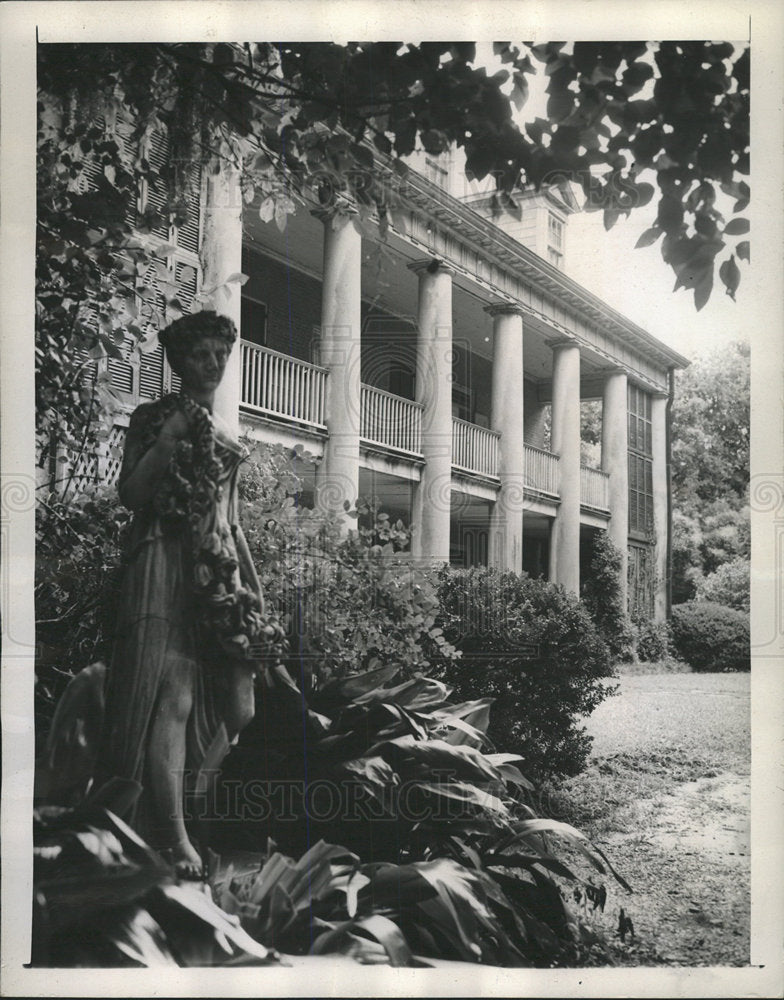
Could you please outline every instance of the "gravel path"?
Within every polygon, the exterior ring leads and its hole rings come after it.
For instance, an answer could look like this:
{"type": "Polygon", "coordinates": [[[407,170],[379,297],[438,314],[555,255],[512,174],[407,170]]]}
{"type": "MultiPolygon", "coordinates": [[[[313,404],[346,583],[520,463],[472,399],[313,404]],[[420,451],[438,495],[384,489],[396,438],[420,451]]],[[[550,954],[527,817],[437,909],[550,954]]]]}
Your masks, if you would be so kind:
{"type": "Polygon", "coordinates": [[[635,892],[622,902],[615,893],[616,905],[604,916],[614,937],[617,961],[629,965],[741,966],[749,963],[750,871],[749,840],[749,782],[730,773],[681,785],[675,793],[659,799],[656,820],[643,834],[612,834],[604,841],[635,892]],[[635,936],[619,942],[616,935],[618,908],[625,903],[624,910],[633,921],[635,936]]]}
{"type": "Polygon", "coordinates": [[[635,774],[643,775],[640,798],[619,810],[618,829],[605,830],[595,837],[635,890],[632,896],[613,890],[606,912],[598,919],[605,932],[615,942],[616,960],[622,965],[741,966],[749,963],[750,879],[749,674],[667,674],[623,677],[619,695],[605,702],[587,723],[594,738],[594,772],[598,775],[617,754],[628,768],[629,787],[633,789],[635,774]],[[621,942],[617,932],[621,906],[633,922],[635,934],[621,942]],[[665,763],[662,775],[651,783],[651,761],[665,763]],[[674,761],[668,773],[666,762],[674,761]]]}

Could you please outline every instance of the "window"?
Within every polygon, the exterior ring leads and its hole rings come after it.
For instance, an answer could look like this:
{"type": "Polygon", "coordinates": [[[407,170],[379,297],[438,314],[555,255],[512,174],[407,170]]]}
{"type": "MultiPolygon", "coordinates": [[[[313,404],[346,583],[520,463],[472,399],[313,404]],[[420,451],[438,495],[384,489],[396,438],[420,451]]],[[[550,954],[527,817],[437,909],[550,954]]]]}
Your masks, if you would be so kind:
{"type": "Polygon", "coordinates": [[[651,414],[651,396],[637,386],[630,386],[628,392],[628,451],[629,473],[629,528],[632,532],[649,533],[653,527],[652,445],[651,414]]]}
{"type": "MultiPolygon", "coordinates": [[[[188,171],[186,186],[188,217],[179,227],[173,224],[164,183],[160,177],[140,180],[135,197],[130,198],[125,211],[125,222],[135,229],[135,235],[150,249],[155,249],[163,239],[169,245],[165,257],[154,257],[137,282],[136,319],[146,336],[190,310],[199,285],[200,197],[200,168],[194,167],[188,171]],[[139,225],[138,213],[152,210],[159,212],[155,225],[147,232],[135,228],[139,225]]],[[[155,399],[166,393],[180,390],[180,380],[167,364],[161,346],[142,354],[137,348],[136,337],[127,336],[121,348],[123,357],[105,359],[98,363],[108,372],[111,386],[125,404],[132,406],[145,399],[155,399]]],[[[168,135],[162,130],[153,131],[143,142],[140,148],[135,139],[132,122],[118,120],[111,135],[120,144],[129,167],[141,152],[156,172],[163,174],[170,160],[170,149],[168,135]]],[[[94,326],[99,319],[98,311],[90,308],[88,322],[94,326]]],[[[107,128],[103,118],[95,122],[102,129],[107,128]]],[[[88,176],[88,187],[96,181],[88,176]]]]}
{"type": "Polygon", "coordinates": [[[557,250],[562,250],[563,246],[563,222],[552,213],[548,214],[548,245],[557,250]]]}
{"type": "Polygon", "coordinates": [[[452,390],[452,416],[470,422],[471,422],[473,414],[472,403],[472,394],[469,388],[465,386],[453,383],[452,390]]]}
{"type": "Polygon", "coordinates": [[[241,339],[260,346],[265,346],[267,337],[267,308],[266,304],[243,294],[241,300],[241,329],[240,333],[241,339]]]}
{"type": "Polygon", "coordinates": [[[415,376],[413,368],[405,363],[393,360],[390,365],[388,377],[388,391],[398,396],[408,399],[414,400],[415,384],[415,376]]]}
{"type": "Polygon", "coordinates": [[[427,179],[444,189],[448,188],[448,167],[441,165],[435,158],[427,157],[425,163],[425,175],[427,179]]]}
{"type": "Polygon", "coordinates": [[[653,560],[653,552],[650,546],[630,544],[628,548],[628,609],[631,616],[646,619],[652,618],[654,610],[654,588],[655,580],[653,560]]]}
{"type": "Polygon", "coordinates": [[[561,269],[563,265],[564,233],[564,223],[550,211],[548,217],[547,250],[548,262],[561,269]]]}

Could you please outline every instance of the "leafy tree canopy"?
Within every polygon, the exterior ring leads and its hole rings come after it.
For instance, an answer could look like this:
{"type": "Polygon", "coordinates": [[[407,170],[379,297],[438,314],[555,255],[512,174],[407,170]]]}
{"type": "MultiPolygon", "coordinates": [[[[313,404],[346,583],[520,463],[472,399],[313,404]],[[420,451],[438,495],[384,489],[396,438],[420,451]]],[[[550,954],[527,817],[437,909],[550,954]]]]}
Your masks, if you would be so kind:
{"type": "Polygon", "coordinates": [[[588,210],[602,210],[606,227],[658,196],[657,222],[639,240],[643,246],[660,239],[663,258],[677,273],[676,287],[693,288],[698,309],[710,295],[716,262],[727,292],[733,296],[741,277],[735,258],[748,258],[747,220],[737,213],[727,222],[716,207],[719,194],[734,200],[735,214],[748,205],[749,54],[723,42],[494,44],[502,69],[495,74],[480,65],[474,43],[376,43],[114,44],[55,44],[39,46],[39,84],[37,377],[40,461],[45,464],[53,433],[72,449],[85,448],[82,431],[112,399],[107,378],[85,384],[84,367],[98,357],[121,358],[124,343],[140,342],[181,308],[176,284],[164,263],[172,248],[154,243],[154,234],[185,223],[196,198],[199,167],[215,171],[228,162],[235,167],[245,203],[282,228],[303,198],[338,207],[350,201],[359,211],[357,226],[377,216],[382,239],[389,224],[405,227],[406,157],[419,148],[435,155],[455,146],[464,152],[469,179],[495,179],[495,210],[520,214],[516,191],[568,179],[583,186],[588,210]],[[547,77],[547,117],[520,124],[536,62],[547,77]],[[165,133],[169,154],[152,156],[149,137],[165,133]]]}
{"type": "Polygon", "coordinates": [[[740,279],[736,258],[748,259],[748,220],[736,215],[727,222],[716,207],[718,190],[733,199],[736,214],[748,206],[749,193],[749,51],[727,43],[695,42],[639,42],[518,44],[499,41],[492,47],[505,68],[491,75],[479,64],[474,43],[281,43],[78,46],[52,46],[42,49],[41,87],[53,94],[73,93],[93,104],[104,94],[132,108],[145,126],[157,118],[169,122],[180,152],[205,157],[244,154],[245,185],[266,197],[293,183],[314,185],[325,198],[351,184],[350,173],[363,172],[351,191],[356,200],[387,218],[390,192],[374,170],[370,143],[384,156],[405,157],[419,147],[435,155],[455,145],[465,151],[468,179],[496,178],[498,208],[518,212],[514,191],[565,178],[582,185],[589,210],[603,210],[605,227],[655,198],[657,188],[640,177],[648,172],[658,187],[657,221],[640,239],[642,246],[661,239],[662,256],[677,274],[677,286],[693,288],[698,309],[711,295],[715,260],[727,249],[718,274],[733,297],[740,279]],[[547,117],[519,124],[535,62],[541,63],[547,78],[547,117]],[[199,136],[196,121],[208,127],[199,136]]]}
{"type": "Polygon", "coordinates": [[[750,544],[748,484],[749,478],[750,366],[748,345],[735,343],[728,347],[699,359],[681,374],[678,380],[672,418],[673,550],[673,597],[676,603],[692,598],[703,577],[713,573],[726,563],[750,558],[750,544]]]}
{"type": "Polygon", "coordinates": [[[672,417],[673,455],[673,486],[680,501],[693,499],[709,502],[735,497],[743,497],[747,489],[749,474],[750,370],[749,345],[737,342],[725,348],[698,359],[679,376],[672,417]]]}

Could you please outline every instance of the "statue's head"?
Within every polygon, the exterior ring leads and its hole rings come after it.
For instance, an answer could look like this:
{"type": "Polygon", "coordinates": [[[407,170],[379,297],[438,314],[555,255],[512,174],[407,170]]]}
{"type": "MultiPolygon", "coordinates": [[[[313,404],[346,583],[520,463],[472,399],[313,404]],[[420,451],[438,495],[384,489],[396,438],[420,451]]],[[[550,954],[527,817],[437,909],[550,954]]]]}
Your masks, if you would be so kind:
{"type": "Polygon", "coordinates": [[[168,362],[175,373],[182,377],[187,360],[196,352],[199,345],[206,339],[212,339],[225,343],[227,357],[237,337],[236,327],[230,318],[210,310],[204,310],[178,319],[159,332],[159,340],[165,351],[168,362]]]}

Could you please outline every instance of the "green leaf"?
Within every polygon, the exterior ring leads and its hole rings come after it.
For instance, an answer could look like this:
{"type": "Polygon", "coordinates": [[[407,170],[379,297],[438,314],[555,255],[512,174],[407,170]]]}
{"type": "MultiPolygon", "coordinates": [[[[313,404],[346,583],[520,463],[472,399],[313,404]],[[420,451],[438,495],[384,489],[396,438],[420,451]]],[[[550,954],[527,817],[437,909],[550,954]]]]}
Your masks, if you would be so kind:
{"type": "Polygon", "coordinates": [[[370,880],[370,885],[367,890],[360,890],[361,899],[372,898],[375,906],[395,906],[408,907],[418,902],[432,898],[438,892],[431,881],[427,879],[415,864],[397,865],[385,862],[361,866],[361,870],[370,880]]]}
{"type": "Polygon", "coordinates": [[[382,944],[390,959],[390,964],[394,967],[405,967],[413,964],[413,956],[405,939],[398,926],[389,918],[379,914],[374,914],[356,921],[356,926],[369,934],[382,944]]]}
{"type": "Polygon", "coordinates": [[[554,833],[563,837],[575,846],[591,863],[601,873],[605,873],[604,863],[619,883],[631,893],[631,888],[622,876],[616,872],[601,849],[592,844],[585,835],[569,824],[551,819],[538,818],[519,822],[515,827],[516,833],[500,845],[498,849],[499,853],[522,840],[530,841],[532,835],[543,833],[554,833]]]}
{"type": "Polygon", "coordinates": [[[398,674],[400,670],[399,664],[384,664],[349,678],[335,682],[325,687],[323,694],[347,700],[355,700],[379,688],[398,674]]]}
{"type": "Polygon", "coordinates": [[[393,702],[405,708],[422,710],[431,706],[441,704],[447,699],[450,689],[442,682],[429,678],[418,677],[412,679],[392,688],[377,688],[362,696],[354,697],[358,705],[374,701],[384,701],[393,702]]]}
{"type": "Polygon", "coordinates": [[[734,218],[725,226],[724,231],[725,235],[741,235],[749,232],[750,226],[749,220],[744,218],[734,218]]]}
{"type": "Polygon", "coordinates": [[[163,966],[174,966],[178,965],[168,945],[164,932],[147,910],[139,907],[134,912],[120,920],[117,924],[111,925],[107,937],[116,948],[134,962],[145,968],[157,968],[163,966]]]}
{"type": "Polygon", "coordinates": [[[695,282],[694,295],[695,306],[698,312],[702,309],[709,299],[713,286],[713,262],[701,272],[699,279],[695,282]]]}
{"type": "Polygon", "coordinates": [[[719,270],[719,276],[726,288],[726,293],[734,300],[740,281],[740,273],[733,254],[730,258],[722,263],[719,270]]]}
{"type": "Polygon", "coordinates": [[[494,698],[481,698],[454,705],[446,706],[442,709],[437,709],[433,714],[448,724],[455,719],[461,719],[485,736],[490,722],[490,709],[494,701],[494,698]]]}
{"type": "Polygon", "coordinates": [[[500,854],[492,852],[482,855],[481,862],[488,867],[513,868],[519,867],[527,869],[532,869],[537,865],[562,877],[578,882],[582,881],[570,868],[553,855],[545,854],[535,854],[531,855],[511,854],[504,853],[500,854]]]}
{"type": "Polygon", "coordinates": [[[750,260],[750,246],[749,241],[742,241],[736,245],[736,251],[739,258],[748,261],[750,260]]]}
{"type": "Polygon", "coordinates": [[[430,739],[426,741],[416,741],[413,737],[405,736],[379,745],[373,749],[399,770],[404,769],[408,772],[413,769],[417,774],[444,773],[454,774],[460,780],[497,783],[502,780],[497,768],[476,748],[466,745],[454,745],[438,739],[430,739]]]}
{"type": "Polygon", "coordinates": [[[635,244],[635,248],[642,248],[652,245],[662,234],[662,230],[657,226],[653,226],[643,232],[635,244]]]}
{"type": "MultiPolygon", "coordinates": [[[[486,792],[474,785],[466,782],[455,781],[437,783],[419,782],[416,786],[423,790],[426,795],[443,798],[460,803],[465,806],[489,811],[502,817],[506,817],[509,813],[507,807],[498,797],[486,792]]],[[[465,819],[465,815],[461,812],[456,818],[465,819]]],[[[436,806],[434,811],[439,812],[436,806]]]]}
{"type": "Polygon", "coordinates": [[[275,216],[275,199],[271,196],[269,196],[260,203],[258,213],[262,222],[270,222],[275,216]]]}

